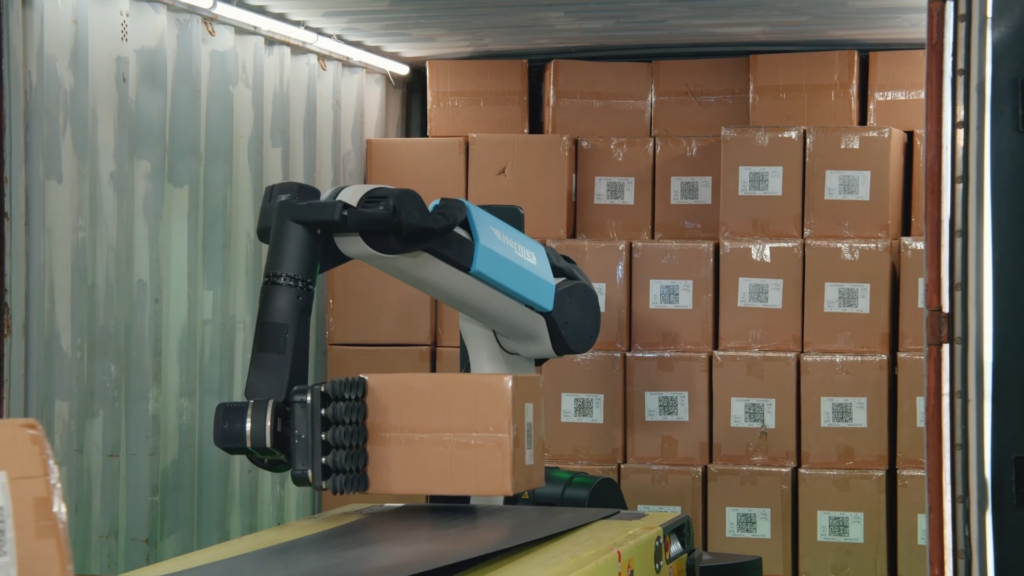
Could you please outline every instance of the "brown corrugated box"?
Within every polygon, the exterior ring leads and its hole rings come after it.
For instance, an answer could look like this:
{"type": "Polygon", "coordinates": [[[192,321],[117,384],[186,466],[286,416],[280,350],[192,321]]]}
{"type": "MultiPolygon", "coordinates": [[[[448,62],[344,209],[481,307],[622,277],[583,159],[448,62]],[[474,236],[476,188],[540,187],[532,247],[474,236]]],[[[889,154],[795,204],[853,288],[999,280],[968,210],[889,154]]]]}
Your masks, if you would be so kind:
{"type": "Polygon", "coordinates": [[[899,239],[902,229],[902,214],[906,134],[893,128],[847,127],[807,128],[804,224],[806,238],[854,238],[899,239]]]}
{"type": "Polygon", "coordinates": [[[630,243],[625,241],[577,240],[563,240],[561,241],[549,241],[548,245],[559,253],[572,259],[588,277],[598,294],[601,307],[601,326],[598,338],[591,350],[597,351],[628,351],[630,347],[630,319],[629,314],[630,294],[631,260],[630,243]]]}
{"type": "Polygon", "coordinates": [[[802,240],[747,239],[743,240],[723,240],[720,245],[719,288],[718,349],[725,350],[802,351],[803,285],[804,261],[802,240]]]}
{"type": "Polygon", "coordinates": [[[870,52],[868,67],[867,112],[867,122],[869,126],[885,126],[907,131],[923,129],[925,122],[925,99],[926,63],[925,50],[907,50],[902,51],[870,52]]]}
{"type": "Polygon", "coordinates": [[[460,346],[460,315],[455,309],[440,302],[435,301],[436,305],[436,345],[439,347],[456,347],[460,346]]]}
{"type": "Polygon", "coordinates": [[[376,494],[407,494],[415,492],[432,495],[508,496],[544,485],[544,459],[543,396],[539,377],[534,375],[468,374],[387,374],[367,376],[367,439],[369,491],[376,494]]]}
{"type": "Polygon", "coordinates": [[[634,464],[701,465],[709,463],[710,417],[710,368],[709,355],[705,353],[631,353],[626,356],[626,422],[627,462],[634,464]]]}
{"type": "Polygon", "coordinates": [[[620,353],[592,352],[586,354],[549,360],[541,368],[544,389],[545,457],[547,461],[584,462],[591,464],[618,464],[624,460],[624,355],[620,353]]]}
{"type": "Polygon", "coordinates": [[[375,347],[335,346],[328,346],[327,370],[329,378],[384,373],[431,373],[433,360],[433,349],[429,347],[375,347]]]}
{"type": "Polygon", "coordinates": [[[901,470],[897,472],[896,494],[896,575],[901,576],[913,576],[927,574],[928,563],[927,546],[927,513],[925,472],[916,470],[901,470]]]}
{"type": "Polygon", "coordinates": [[[57,466],[44,430],[38,421],[30,419],[0,419],[0,496],[0,528],[4,528],[0,549],[6,553],[0,559],[0,568],[7,568],[4,573],[46,576],[71,576],[74,572],[67,525],[67,513],[57,466]]]}
{"type": "Polygon", "coordinates": [[[435,373],[460,373],[460,348],[437,348],[435,352],[436,357],[435,366],[435,373]]]}
{"type": "Polygon", "coordinates": [[[717,239],[719,231],[721,160],[721,137],[661,137],[656,139],[654,215],[654,239],[717,239]]]}
{"type": "Polygon", "coordinates": [[[419,193],[427,204],[441,198],[466,198],[467,143],[465,138],[388,138],[384,139],[367,139],[366,144],[367,164],[366,183],[411,189],[419,193]]]}
{"type": "Polygon", "coordinates": [[[879,355],[803,354],[800,361],[801,415],[801,463],[804,468],[847,469],[887,469],[890,465],[890,426],[891,370],[889,356],[879,355]]]}
{"type": "Polygon", "coordinates": [[[564,134],[576,137],[649,137],[651,133],[652,85],[652,65],[648,63],[610,62],[593,62],[570,60],[554,60],[546,65],[544,76],[543,126],[545,134],[564,134]]]}
{"type": "Polygon", "coordinates": [[[790,468],[735,466],[714,464],[707,467],[707,505],[706,509],[707,549],[716,552],[761,556],[764,576],[794,576],[795,557],[794,535],[794,470],[790,468]]]}
{"type": "Polygon", "coordinates": [[[798,466],[798,362],[796,353],[766,352],[714,352],[712,375],[713,422],[712,439],[712,461],[716,463],[743,464],[773,466],[798,466]]]}
{"type": "Polygon", "coordinates": [[[768,126],[794,126],[859,125],[861,84],[859,61],[857,50],[827,52],[802,52],[783,54],[755,55],[750,57],[751,104],[750,113],[750,124],[768,126]]]}
{"type": "Polygon", "coordinates": [[[799,569],[801,574],[812,575],[882,575],[891,573],[889,555],[890,543],[887,518],[887,471],[800,470],[798,474],[799,569]]]}
{"type": "Polygon", "coordinates": [[[633,242],[632,249],[631,327],[632,351],[712,351],[715,343],[714,321],[715,305],[715,243],[708,241],[659,241],[655,242],[633,242]]]}
{"type": "Polygon", "coordinates": [[[803,238],[804,129],[795,127],[729,127],[722,130],[720,235],[724,238],[744,237],[803,238]]]}
{"type": "Polygon", "coordinates": [[[427,61],[427,119],[429,136],[466,136],[473,133],[480,134],[490,133],[503,134],[528,133],[528,77],[526,60],[473,60],[467,61],[427,61]]]}
{"type": "Polygon", "coordinates": [[[530,237],[539,240],[571,238],[575,229],[575,196],[576,142],[572,137],[560,135],[483,135],[471,134],[469,140],[468,200],[475,205],[495,204],[520,206],[525,212],[525,232],[530,237]]]}
{"type": "Polygon", "coordinates": [[[924,239],[904,237],[901,241],[901,247],[899,285],[899,330],[898,347],[899,351],[916,351],[924,349],[924,309],[925,301],[924,268],[924,239]]]}
{"type": "Polygon", "coordinates": [[[579,138],[578,143],[577,168],[576,238],[585,239],[645,240],[652,237],[653,189],[653,161],[654,151],[653,138],[579,138]]]}
{"type": "Polygon", "coordinates": [[[804,335],[804,352],[891,353],[893,340],[893,320],[894,290],[899,257],[898,244],[885,240],[806,240],[805,244],[804,335]]]}
{"type": "Polygon", "coordinates": [[[925,135],[924,130],[916,130],[913,134],[913,139],[912,156],[913,154],[911,201],[911,228],[910,235],[914,237],[924,237],[924,157],[925,135]]]}
{"type": "Polygon", "coordinates": [[[625,464],[620,467],[620,486],[629,509],[645,512],[662,512],[688,514],[693,523],[695,545],[696,549],[703,549],[704,517],[704,466],[672,466],[625,464]]]}
{"type": "Polygon", "coordinates": [[[923,352],[900,352],[897,358],[896,386],[897,390],[896,409],[896,451],[895,464],[898,469],[923,469],[925,464],[925,360],[923,352]]]}
{"type": "Polygon", "coordinates": [[[574,472],[580,472],[596,476],[601,476],[610,478],[619,483],[619,464],[593,464],[570,462],[559,462],[547,461],[545,466],[551,466],[574,472]]]}
{"type": "Polygon", "coordinates": [[[653,88],[654,94],[652,136],[695,136],[718,135],[724,126],[749,125],[750,94],[749,57],[735,58],[675,60],[655,61],[653,67],[653,88]]]}
{"type": "Polygon", "coordinates": [[[354,504],[423,504],[427,502],[426,496],[420,495],[395,495],[357,494],[335,495],[328,492],[321,492],[321,509],[324,511],[335,509],[354,504]]]}

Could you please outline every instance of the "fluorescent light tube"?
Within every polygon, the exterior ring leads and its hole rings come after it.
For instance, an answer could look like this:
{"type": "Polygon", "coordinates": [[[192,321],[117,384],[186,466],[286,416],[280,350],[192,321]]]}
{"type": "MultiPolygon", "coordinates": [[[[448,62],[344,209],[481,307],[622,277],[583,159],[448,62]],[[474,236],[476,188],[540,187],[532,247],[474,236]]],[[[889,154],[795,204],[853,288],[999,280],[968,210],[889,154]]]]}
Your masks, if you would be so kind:
{"type": "Polygon", "coordinates": [[[399,62],[385,58],[323,36],[321,36],[314,42],[314,46],[329,52],[391,72],[400,75],[405,75],[409,73],[409,67],[399,62]]]}
{"type": "Polygon", "coordinates": [[[194,6],[203,10],[211,10],[214,6],[216,0],[179,0],[182,2],[189,5],[194,6]]]}
{"type": "Polygon", "coordinates": [[[216,15],[290,38],[308,44],[315,44],[319,37],[316,33],[246,10],[238,8],[232,5],[218,2],[212,11],[216,15]]]}

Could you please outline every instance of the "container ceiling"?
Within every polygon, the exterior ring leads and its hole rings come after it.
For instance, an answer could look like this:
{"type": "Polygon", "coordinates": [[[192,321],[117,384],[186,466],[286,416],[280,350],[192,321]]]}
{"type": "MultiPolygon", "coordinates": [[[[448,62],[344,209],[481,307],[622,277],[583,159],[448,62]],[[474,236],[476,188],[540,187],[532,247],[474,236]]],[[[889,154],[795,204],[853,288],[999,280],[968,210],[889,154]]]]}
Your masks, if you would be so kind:
{"type": "Polygon", "coordinates": [[[501,55],[623,54],[625,49],[699,48],[705,51],[713,47],[830,45],[852,47],[879,45],[924,45],[926,24],[926,0],[436,0],[244,0],[246,4],[404,61],[415,62],[431,58],[468,58],[501,55]]]}

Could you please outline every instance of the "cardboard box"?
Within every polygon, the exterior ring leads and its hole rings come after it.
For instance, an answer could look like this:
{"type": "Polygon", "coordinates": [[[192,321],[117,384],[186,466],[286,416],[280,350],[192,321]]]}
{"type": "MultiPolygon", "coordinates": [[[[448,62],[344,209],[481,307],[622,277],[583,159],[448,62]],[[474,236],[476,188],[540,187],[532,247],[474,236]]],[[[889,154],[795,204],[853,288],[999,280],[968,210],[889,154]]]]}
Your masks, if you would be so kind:
{"type": "Polygon", "coordinates": [[[654,239],[696,239],[715,240],[718,236],[719,228],[721,161],[721,137],[660,137],[655,140],[655,182],[654,239]]]}
{"type": "Polygon", "coordinates": [[[460,316],[459,312],[447,305],[441,302],[435,301],[436,305],[436,345],[439,347],[451,348],[460,346],[460,316]]]}
{"type": "Polygon", "coordinates": [[[803,240],[789,240],[749,239],[745,240],[723,240],[721,244],[719,271],[719,289],[718,350],[802,351],[803,285],[804,261],[803,240]]]}
{"type": "Polygon", "coordinates": [[[709,463],[710,419],[710,366],[709,355],[705,353],[630,353],[626,360],[626,426],[627,460],[630,464],[691,465],[702,465],[709,463]]]}
{"type": "Polygon", "coordinates": [[[911,222],[910,235],[914,237],[924,237],[924,160],[925,134],[923,130],[916,130],[913,134],[912,157],[911,222]]]}
{"type": "Polygon", "coordinates": [[[328,346],[327,370],[329,378],[335,378],[359,375],[401,373],[431,373],[433,366],[433,349],[429,347],[374,347],[328,346]]]}
{"type": "Polygon", "coordinates": [[[927,568],[928,557],[927,552],[927,509],[925,472],[916,470],[899,470],[897,474],[896,493],[896,559],[897,567],[896,574],[900,576],[910,576],[928,573],[927,568]]]}
{"type": "Polygon", "coordinates": [[[712,351],[715,341],[714,321],[715,303],[715,243],[708,241],[659,241],[655,242],[633,242],[632,249],[631,339],[633,351],[712,351]]]}
{"type": "Polygon", "coordinates": [[[628,351],[630,347],[630,319],[629,312],[630,296],[631,258],[630,243],[625,241],[578,240],[563,240],[561,241],[548,241],[548,245],[559,253],[572,259],[588,277],[599,296],[601,308],[601,325],[598,338],[592,349],[594,351],[628,351]]]}
{"type": "Polygon", "coordinates": [[[460,373],[460,348],[437,348],[436,351],[435,373],[460,373]]]}
{"type": "Polygon", "coordinates": [[[648,63],[608,62],[594,62],[570,60],[554,60],[547,64],[544,74],[543,128],[545,134],[563,134],[578,137],[649,137],[651,133],[652,87],[652,65],[648,63]]]}
{"type": "Polygon", "coordinates": [[[817,127],[807,129],[804,225],[806,238],[858,238],[897,239],[901,236],[906,134],[893,128],[845,127],[817,127]]]}
{"type": "Polygon", "coordinates": [[[868,70],[867,121],[868,126],[879,126],[892,127],[905,131],[922,130],[925,123],[926,50],[906,50],[902,51],[870,52],[868,70]]]}
{"type": "Polygon", "coordinates": [[[712,439],[712,462],[719,463],[776,466],[798,466],[798,369],[797,354],[774,352],[714,352],[712,375],[713,422],[712,439]]]}
{"type": "Polygon", "coordinates": [[[672,466],[625,464],[620,467],[621,488],[629,509],[644,512],[664,512],[689,515],[693,523],[695,545],[696,549],[703,549],[704,517],[704,466],[672,466]]]}
{"type": "Polygon", "coordinates": [[[925,469],[925,357],[923,352],[900,352],[897,357],[896,385],[897,389],[896,410],[896,451],[895,464],[898,469],[925,469]]]}
{"type": "Polygon", "coordinates": [[[382,139],[367,139],[366,144],[367,166],[366,183],[387,185],[392,187],[412,189],[420,194],[428,205],[435,200],[442,198],[466,198],[467,143],[465,138],[386,138],[382,139]]]}
{"type": "Polygon", "coordinates": [[[474,135],[469,136],[468,200],[475,205],[511,205],[523,207],[525,215],[525,232],[530,237],[539,240],[571,238],[575,229],[575,196],[576,142],[572,137],[560,135],[474,135]]]}
{"type": "Polygon", "coordinates": [[[422,495],[382,495],[365,493],[359,494],[335,495],[328,492],[320,492],[321,504],[321,510],[326,511],[335,509],[350,505],[357,504],[384,505],[382,504],[423,504],[427,503],[427,497],[422,495]]]}
{"type": "Polygon", "coordinates": [[[839,125],[854,126],[860,124],[860,102],[861,88],[859,58],[856,50],[826,52],[800,52],[784,54],[754,55],[750,57],[751,104],[749,124],[761,126],[820,126],[839,125]]]}
{"type": "Polygon", "coordinates": [[[467,60],[463,61],[427,61],[427,113],[428,135],[432,137],[445,136],[466,136],[470,134],[528,134],[528,77],[526,60],[467,60]]]}
{"type": "Polygon", "coordinates": [[[724,238],[746,237],[803,238],[804,128],[734,127],[723,129],[722,134],[720,236],[724,238]]]}
{"type": "Polygon", "coordinates": [[[890,465],[890,418],[891,370],[889,356],[883,355],[803,354],[801,358],[801,465],[805,468],[886,470],[890,465]]]}
{"type": "Polygon", "coordinates": [[[715,464],[707,466],[707,505],[706,509],[707,549],[715,552],[761,556],[764,576],[794,576],[794,527],[794,470],[790,468],[734,466],[715,464]]]}
{"type": "Polygon", "coordinates": [[[45,431],[38,421],[30,419],[0,419],[0,496],[0,523],[5,529],[2,549],[6,551],[0,561],[0,567],[10,574],[69,576],[74,574],[73,562],[68,535],[66,506],[62,495],[61,480],[45,431]]]}
{"type": "Polygon", "coordinates": [[[653,89],[654,93],[652,130],[653,136],[696,136],[719,135],[723,126],[749,125],[750,91],[749,57],[733,58],[676,60],[655,61],[653,65],[653,89]]]}
{"type": "Polygon", "coordinates": [[[892,247],[899,245],[888,240],[806,240],[805,244],[804,335],[804,352],[874,353],[887,354],[891,352],[893,340],[892,328],[893,320],[894,289],[899,252],[892,247]]]}
{"type": "Polygon", "coordinates": [[[369,491],[376,494],[401,494],[420,493],[428,495],[508,496],[544,485],[544,461],[545,431],[542,426],[543,396],[539,377],[534,375],[470,374],[387,374],[367,376],[367,439],[369,491]]]}
{"type": "Polygon", "coordinates": [[[570,462],[556,462],[548,461],[545,465],[555,467],[573,472],[580,472],[596,476],[601,476],[610,478],[618,482],[620,477],[618,464],[593,464],[570,462]]]}
{"type": "Polygon", "coordinates": [[[652,237],[653,189],[653,138],[582,138],[578,140],[576,238],[588,239],[646,240],[652,237]]]}
{"type": "Polygon", "coordinates": [[[925,303],[924,252],[924,239],[903,237],[901,241],[899,287],[899,330],[898,347],[899,351],[918,351],[924,349],[924,334],[925,330],[924,311],[925,303]]]}
{"type": "Polygon", "coordinates": [[[544,384],[545,460],[550,461],[583,462],[594,464],[618,464],[624,461],[624,357],[622,353],[592,352],[583,355],[551,359],[540,368],[544,384]]]}
{"type": "Polygon", "coordinates": [[[799,565],[801,574],[814,575],[821,574],[882,575],[891,573],[888,554],[890,545],[887,520],[888,488],[886,471],[865,471],[811,470],[801,469],[798,474],[799,518],[799,565]]]}

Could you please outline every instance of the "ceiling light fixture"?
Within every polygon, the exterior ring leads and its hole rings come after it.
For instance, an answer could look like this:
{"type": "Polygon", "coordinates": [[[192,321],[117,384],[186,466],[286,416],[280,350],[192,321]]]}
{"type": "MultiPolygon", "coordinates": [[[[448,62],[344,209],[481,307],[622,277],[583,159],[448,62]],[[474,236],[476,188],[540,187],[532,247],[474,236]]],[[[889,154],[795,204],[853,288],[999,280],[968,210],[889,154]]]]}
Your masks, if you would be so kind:
{"type": "Polygon", "coordinates": [[[382,69],[395,74],[402,75],[408,74],[410,69],[407,65],[377,55],[366,51],[320,35],[314,44],[316,47],[335,54],[382,69]]]}
{"type": "Polygon", "coordinates": [[[227,4],[218,1],[212,11],[215,15],[244,24],[252,26],[257,29],[278,34],[308,44],[314,44],[319,37],[316,33],[275,19],[227,4]]]}
{"type": "Polygon", "coordinates": [[[216,0],[179,0],[182,2],[189,5],[200,9],[210,11],[214,6],[216,0]]]}

